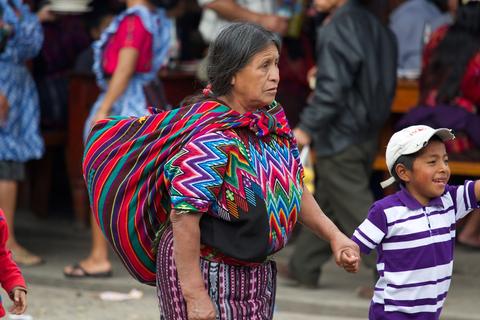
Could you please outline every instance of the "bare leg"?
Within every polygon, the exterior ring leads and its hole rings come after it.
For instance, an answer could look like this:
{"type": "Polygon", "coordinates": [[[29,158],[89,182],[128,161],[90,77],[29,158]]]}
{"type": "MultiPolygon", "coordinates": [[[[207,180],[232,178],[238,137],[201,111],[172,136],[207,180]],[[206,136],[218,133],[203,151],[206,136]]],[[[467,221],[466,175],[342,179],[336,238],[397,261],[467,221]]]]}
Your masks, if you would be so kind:
{"type": "Polygon", "coordinates": [[[94,218],[91,215],[92,241],[92,245],[90,253],[85,259],[79,262],[81,269],[75,268],[71,265],[64,268],[64,273],[68,275],[72,275],[83,276],[85,271],[90,274],[95,274],[107,272],[111,270],[111,264],[108,258],[108,244],[94,218]]]}
{"type": "Polygon", "coordinates": [[[38,264],[42,262],[41,258],[31,253],[24,248],[17,242],[14,229],[14,216],[16,208],[16,204],[18,184],[17,181],[11,180],[0,180],[0,208],[2,208],[5,214],[8,226],[9,236],[7,242],[7,246],[12,252],[15,261],[20,264],[30,266],[38,264]]]}
{"type": "Polygon", "coordinates": [[[469,214],[468,220],[465,223],[464,227],[458,236],[458,241],[462,244],[480,248],[480,210],[477,209],[473,212],[469,214]]]}

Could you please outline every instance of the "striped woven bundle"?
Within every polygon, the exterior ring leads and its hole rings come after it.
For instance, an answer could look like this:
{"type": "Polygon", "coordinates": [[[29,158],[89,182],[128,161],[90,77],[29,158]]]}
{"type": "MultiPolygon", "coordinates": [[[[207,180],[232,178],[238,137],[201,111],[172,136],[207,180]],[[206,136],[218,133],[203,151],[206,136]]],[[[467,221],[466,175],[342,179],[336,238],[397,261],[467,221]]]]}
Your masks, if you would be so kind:
{"type": "Polygon", "coordinates": [[[116,117],[100,121],[93,128],[87,141],[83,164],[83,171],[89,195],[92,212],[102,231],[133,277],[145,284],[155,285],[155,256],[156,248],[152,248],[156,233],[167,223],[170,203],[165,189],[163,171],[164,165],[171,155],[176,153],[190,138],[210,132],[248,126],[260,136],[273,132],[286,135],[291,134],[282,108],[275,101],[267,108],[256,112],[241,114],[215,101],[208,101],[190,106],[139,118],[129,117],[116,117]]]}

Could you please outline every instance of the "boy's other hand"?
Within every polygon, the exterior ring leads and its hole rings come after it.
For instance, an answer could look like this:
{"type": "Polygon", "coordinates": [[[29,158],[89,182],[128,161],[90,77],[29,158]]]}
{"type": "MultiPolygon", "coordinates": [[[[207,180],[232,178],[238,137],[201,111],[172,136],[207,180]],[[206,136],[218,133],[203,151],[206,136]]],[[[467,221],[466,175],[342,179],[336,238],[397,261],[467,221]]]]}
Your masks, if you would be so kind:
{"type": "Polygon", "coordinates": [[[18,315],[24,313],[27,307],[26,292],[25,288],[17,287],[15,287],[12,291],[12,292],[10,296],[14,304],[9,310],[10,313],[18,315]]]}

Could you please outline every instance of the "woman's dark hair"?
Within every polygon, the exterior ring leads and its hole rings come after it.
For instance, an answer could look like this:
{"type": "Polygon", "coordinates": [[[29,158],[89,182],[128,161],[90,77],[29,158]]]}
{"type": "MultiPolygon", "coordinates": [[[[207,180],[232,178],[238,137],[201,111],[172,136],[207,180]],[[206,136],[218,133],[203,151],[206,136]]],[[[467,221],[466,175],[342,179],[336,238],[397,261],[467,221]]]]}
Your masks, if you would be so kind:
{"type": "Polygon", "coordinates": [[[207,57],[207,65],[206,70],[208,82],[211,86],[211,92],[209,96],[199,95],[187,99],[184,104],[188,104],[225,95],[229,93],[232,87],[231,82],[234,75],[247,65],[252,57],[263,50],[269,45],[274,44],[280,53],[281,42],[280,38],[275,34],[258,25],[250,23],[233,23],[222,30],[214,41],[210,44],[207,57]]]}
{"type": "MultiPolygon", "coordinates": [[[[398,164],[402,164],[404,165],[406,169],[411,171],[413,168],[413,164],[415,160],[421,153],[423,149],[423,148],[418,151],[412,154],[404,155],[402,155],[397,159],[392,168],[392,172],[391,173],[394,178],[396,182],[403,185],[404,181],[400,179],[398,175],[397,174],[395,169],[398,164]]],[[[439,136],[435,135],[430,138],[430,139],[426,145],[433,141],[438,141],[443,143],[443,141],[439,136]]]]}
{"type": "Polygon", "coordinates": [[[465,4],[460,0],[454,24],[449,28],[445,36],[433,53],[422,79],[422,98],[424,102],[427,93],[434,89],[438,90],[437,102],[447,104],[451,103],[454,98],[459,95],[461,82],[469,62],[480,50],[480,2],[472,0],[465,4]]]}

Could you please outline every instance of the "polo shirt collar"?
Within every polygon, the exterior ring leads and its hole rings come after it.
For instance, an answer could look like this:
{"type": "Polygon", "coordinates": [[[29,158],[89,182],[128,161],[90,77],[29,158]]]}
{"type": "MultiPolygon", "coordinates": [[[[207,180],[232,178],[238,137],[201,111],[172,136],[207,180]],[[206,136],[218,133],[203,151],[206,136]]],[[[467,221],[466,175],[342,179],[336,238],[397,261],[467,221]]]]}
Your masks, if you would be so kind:
{"type": "MultiPolygon", "coordinates": [[[[398,196],[401,202],[404,203],[407,208],[411,210],[415,210],[420,209],[424,207],[418,200],[413,197],[404,186],[400,186],[400,191],[398,191],[398,196]]],[[[444,207],[443,202],[440,197],[436,197],[431,200],[430,201],[426,206],[427,207],[444,207]]]]}

